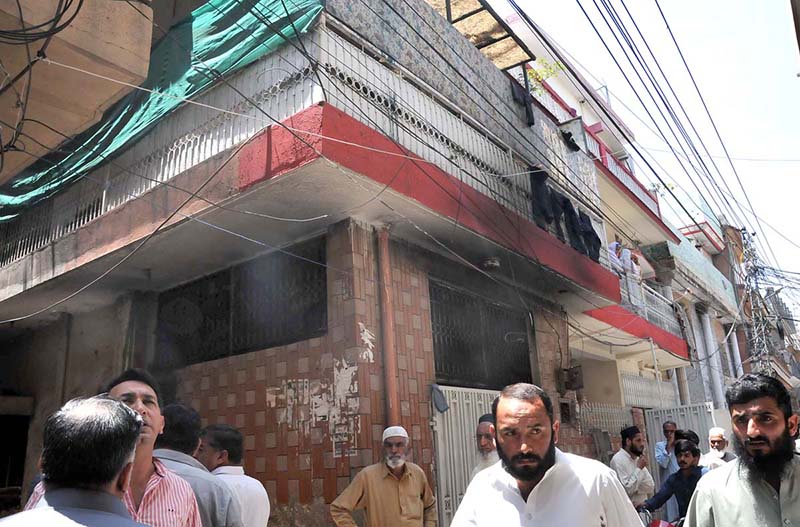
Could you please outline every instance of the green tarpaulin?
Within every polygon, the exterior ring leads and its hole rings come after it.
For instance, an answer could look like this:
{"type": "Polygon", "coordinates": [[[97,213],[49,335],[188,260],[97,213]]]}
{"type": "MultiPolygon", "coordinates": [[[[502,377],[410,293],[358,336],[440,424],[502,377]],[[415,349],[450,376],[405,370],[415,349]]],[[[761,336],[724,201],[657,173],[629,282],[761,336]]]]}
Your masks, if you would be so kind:
{"type": "MultiPolygon", "coordinates": [[[[8,221],[38,201],[52,195],[134,144],[159,121],[184,103],[179,99],[192,98],[219,82],[217,75],[227,76],[282,46],[296,31],[302,34],[308,30],[323,9],[323,0],[212,0],[192,12],[190,16],[173,26],[152,50],[147,78],[141,86],[171,97],[134,90],[107,111],[100,122],[61,146],[62,153],[53,153],[33,164],[0,188],[0,221],[8,221]]],[[[36,67],[58,67],[41,64],[36,67]]],[[[121,4],[119,9],[131,8],[121,4]]]]}

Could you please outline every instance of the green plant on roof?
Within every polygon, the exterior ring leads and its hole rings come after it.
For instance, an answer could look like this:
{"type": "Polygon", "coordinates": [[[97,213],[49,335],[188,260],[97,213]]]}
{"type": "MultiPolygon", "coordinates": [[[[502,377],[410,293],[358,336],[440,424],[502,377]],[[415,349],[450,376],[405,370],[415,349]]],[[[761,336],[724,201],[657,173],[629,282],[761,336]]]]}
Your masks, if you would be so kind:
{"type": "Polygon", "coordinates": [[[531,67],[526,70],[528,76],[531,92],[535,95],[542,95],[544,91],[542,85],[544,81],[559,74],[564,68],[563,64],[557,61],[551,63],[544,58],[540,57],[530,64],[531,67]]]}

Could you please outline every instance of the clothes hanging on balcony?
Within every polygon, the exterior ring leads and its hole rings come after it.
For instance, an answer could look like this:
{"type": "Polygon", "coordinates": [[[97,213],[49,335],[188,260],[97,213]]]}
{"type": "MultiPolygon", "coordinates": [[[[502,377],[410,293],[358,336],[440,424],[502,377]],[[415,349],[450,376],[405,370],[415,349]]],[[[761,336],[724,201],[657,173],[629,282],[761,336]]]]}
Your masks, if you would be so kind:
{"type": "Polygon", "coordinates": [[[564,214],[564,218],[570,246],[582,254],[589,255],[583,240],[583,230],[580,223],[577,212],[570,199],[562,195],[562,207],[564,214]]]}
{"type": "Polygon", "coordinates": [[[565,196],[559,192],[552,189],[550,191],[550,205],[553,217],[553,227],[556,235],[561,241],[566,243],[566,237],[561,223],[564,212],[562,204],[565,196]]]}
{"type": "Polygon", "coordinates": [[[590,217],[584,211],[579,211],[578,216],[582,235],[589,257],[596,262],[599,262],[600,248],[601,250],[602,243],[594,228],[590,217]]]}
{"type": "Polygon", "coordinates": [[[550,201],[550,190],[546,182],[549,176],[544,170],[534,166],[528,166],[530,180],[532,213],[535,223],[541,228],[547,230],[548,224],[553,222],[554,217],[550,201]]]}
{"type": "Polygon", "coordinates": [[[510,80],[513,100],[518,104],[523,106],[525,110],[527,126],[533,126],[535,123],[535,116],[533,106],[533,97],[526,90],[515,78],[511,77],[510,80]]]}

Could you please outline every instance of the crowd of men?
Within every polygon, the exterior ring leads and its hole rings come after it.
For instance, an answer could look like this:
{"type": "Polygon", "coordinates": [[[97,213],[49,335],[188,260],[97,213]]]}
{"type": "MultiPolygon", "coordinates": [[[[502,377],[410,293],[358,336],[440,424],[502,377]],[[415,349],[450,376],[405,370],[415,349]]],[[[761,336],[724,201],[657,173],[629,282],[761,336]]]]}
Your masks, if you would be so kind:
{"type": "Polygon", "coordinates": [[[161,408],[158,385],[150,373],[132,368],[111,381],[102,395],[71,400],[47,419],[43,432],[43,448],[40,462],[41,479],[34,488],[23,511],[0,521],[3,526],[95,526],[126,527],[139,526],[162,527],[266,527],[269,515],[269,497],[260,482],[245,475],[242,467],[243,435],[233,426],[215,425],[202,430],[200,417],[195,410],[178,403],[161,408]]]}
{"type": "MultiPolygon", "coordinates": [[[[746,374],[726,389],[726,400],[731,417],[734,454],[730,452],[723,428],[708,430],[709,453],[701,456],[699,435],[670,421],[663,423],[664,440],[656,444],[655,452],[662,483],[657,492],[647,463],[644,433],[635,426],[621,430],[621,447],[608,465],[558,449],[560,427],[549,395],[537,386],[523,383],[506,387],[494,401],[490,413],[479,418],[475,437],[479,460],[451,523],[452,527],[539,526],[639,527],[644,523],[639,513],[661,510],[667,520],[685,519],[685,527],[750,526],[800,526],[800,461],[795,453],[799,417],[792,411],[790,394],[777,379],[759,374],[746,374]]],[[[192,409],[176,403],[160,409],[157,385],[146,372],[131,369],[110,383],[106,394],[71,401],[47,419],[43,432],[42,475],[23,512],[0,521],[5,525],[200,527],[220,526],[265,527],[269,516],[269,498],[260,482],[243,474],[241,433],[235,427],[214,424],[202,430],[200,416],[192,409]]],[[[364,510],[366,527],[434,527],[437,523],[436,500],[423,470],[408,459],[411,440],[402,426],[389,426],[383,431],[383,459],[359,471],[330,507],[331,518],[338,527],[355,527],[354,511],[364,510]]]]}

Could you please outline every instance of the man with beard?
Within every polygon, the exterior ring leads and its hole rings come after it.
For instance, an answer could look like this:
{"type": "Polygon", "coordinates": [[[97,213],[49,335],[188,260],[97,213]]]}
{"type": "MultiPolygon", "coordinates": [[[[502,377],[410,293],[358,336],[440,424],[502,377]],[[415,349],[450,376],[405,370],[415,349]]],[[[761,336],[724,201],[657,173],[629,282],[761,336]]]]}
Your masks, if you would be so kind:
{"type": "Polygon", "coordinates": [[[470,481],[481,471],[493,465],[500,460],[496,452],[494,436],[494,419],[492,414],[485,414],[479,418],[476,434],[476,439],[479,456],[479,459],[471,474],[470,481]]]}
{"type": "Polygon", "coordinates": [[[652,512],[658,509],[666,503],[668,499],[674,496],[678,503],[678,516],[666,518],[672,522],[686,516],[690,500],[698,482],[704,473],[703,469],[698,466],[700,458],[700,451],[697,445],[688,440],[676,440],[674,450],[679,466],[679,471],[671,475],[664,483],[656,495],[643,503],[633,502],[638,509],[645,509],[652,512]]]}
{"type": "Polygon", "coordinates": [[[641,527],[641,523],[621,484],[612,470],[598,461],[562,452],[555,446],[558,441],[560,422],[554,419],[553,407],[550,397],[539,386],[521,383],[506,387],[493,403],[497,452],[502,462],[479,473],[470,484],[451,523],[452,527],[541,526],[556,527],[641,527]]]}
{"type": "Polygon", "coordinates": [[[690,503],[686,523],[687,527],[725,527],[800,526],[800,459],[794,455],[793,438],[798,430],[798,416],[792,413],[790,395],[777,379],[761,374],[745,374],[726,390],[726,400],[731,416],[734,446],[738,458],[710,472],[700,480],[690,503]]]}
{"type": "Polygon", "coordinates": [[[643,435],[637,426],[631,426],[621,430],[622,447],[613,457],[610,462],[611,468],[615,471],[632,503],[641,503],[653,493],[655,485],[654,481],[647,467],[647,458],[643,455],[645,446],[643,435]]]}
{"type": "Polygon", "coordinates": [[[728,442],[725,437],[725,429],[718,427],[709,428],[709,443],[710,449],[708,453],[701,456],[700,466],[708,467],[709,470],[722,466],[726,463],[735,459],[736,457],[733,453],[726,451],[728,442]]]}
{"type": "Polygon", "coordinates": [[[365,527],[435,527],[437,522],[436,516],[435,499],[424,472],[419,466],[406,460],[409,446],[409,436],[402,426],[390,426],[383,431],[384,459],[380,462],[367,467],[360,471],[349,485],[331,504],[330,509],[332,518],[338,527],[357,527],[351,512],[365,508],[366,516],[365,527]]]}

